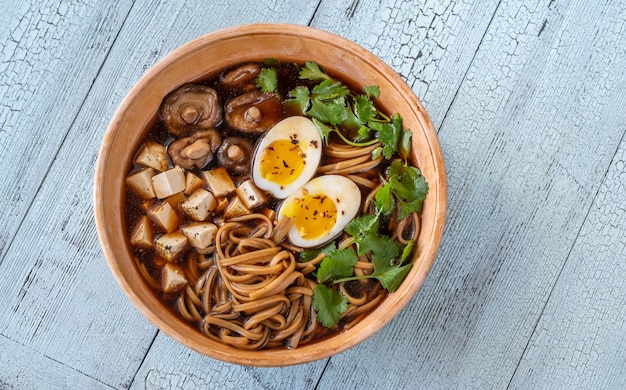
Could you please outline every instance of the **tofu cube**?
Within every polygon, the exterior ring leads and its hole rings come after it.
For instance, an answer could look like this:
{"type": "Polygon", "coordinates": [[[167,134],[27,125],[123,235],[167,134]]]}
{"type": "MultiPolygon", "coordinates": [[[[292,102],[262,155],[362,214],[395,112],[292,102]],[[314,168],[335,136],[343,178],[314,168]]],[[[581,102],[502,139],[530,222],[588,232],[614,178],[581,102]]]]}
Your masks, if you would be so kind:
{"type": "Polygon", "coordinates": [[[144,215],[140,219],[133,230],[130,241],[132,245],[139,247],[146,248],[151,248],[153,244],[153,237],[152,228],[149,221],[148,217],[144,215]]]}
{"type": "Polygon", "coordinates": [[[192,223],[185,226],[181,229],[183,234],[188,238],[189,242],[193,247],[198,249],[202,249],[206,248],[214,243],[215,239],[216,233],[218,229],[216,225],[212,223],[192,223]]]}
{"type": "Polygon", "coordinates": [[[152,184],[156,195],[160,200],[183,191],[185,190],[186,183],[184,170],[177,166],[175,167],[152,177],[152,184]]]}
{"type": "Polygon", "coordinates": [[[181,204],[183,211],[191,218],[197,221],[203,221],[207,219],[211,211],[215,210],[217,206],[217,201],[213,195],[213,194],[206,190],[202,189],[198,189],[181,204]]]}
{"type": "Polygon", "coordinates": [[[217,198],[226,196],[230,194],[236,190],[235,186],[231,178],[225,168],[220,167],[215,169],[207,171],[202,171],[202,176],[208,188],[213,194],[217,198]]]}
{"type": "Polygon", "coordinates": [[[161,284],[163,291],[169,293],[179,291],[187,284],[187,280],[181,267],[177,265],[169,263],[166,263],[163,267],[161,273],[161,284]]]}
{"type": "Polygon", "coordinates": [[[263,204],[267,201],[267,196],[253,183],[250,178],[242,183],[237,187],[236,192],[238,196],[247,208],[252,209],[263,204]]]}
{"type": "Polygon", "coordinates": [[[166,171],[168,164],[168,159],[165,147],[157,142],[148,142],[140,151],[137,155],[135,159],[135,163],[146,167],[150,167],[160,172],[166,171]]]}
{"type": "Polygon", "coordinates": [[[189,195],[196,191],[197,189],[202,188],[202,187],[204,183],[201,178],[198,177],[198,176],[191,172],[187,172],[186,175],[186,186],[184,191],[185,195],[189,195]]]}
{"type": "Polygon", "coordinates": [[[188,242],[187,236],[177,232],[172,233],[168,233],[163,235],[156,240],[155,245],[156,252],[164,259],[170,262],[176,259],[180,253],[184,250],[188,242]]]}
{"type": "Polygon", "coordinates": [[[184,195],[185,194],[181,192],[176,194],[175,194],[163,200],[166,202],[170,204],[175,210],[179,208],[179,206],[188,198],[184,195]]]}
{"type": "Polygon", "coordinates": [[[217,206],[215,210],[216,213],[221,213],[225,210],[229,203],[229,202],[228,198],[224,197],[219,197],[221,198],[217,198],[217,206]]]}
{"type": "Polygon", "coordinates": [[[147,212],[152,208],[161,203],[158,200],[154,199],[150,199],[142,202],[140,208],[145,212],[147,212]]]}
{"type": "Polygon", "coordinates": [[[233,196],[224,212],[224,218],[227,220],[236,217],[249,214],[251,213],[250,208],[249,210],[238,196],[233,196]]]}
{"type": "Polygon", "coordinates": [[[153,199],[156,195],[152,183],[152,179],[155,174],[155,170],[152,168],[147,168],[130,174],[126,179],[126,184],[140,196],[145,199],[153,199]]]}
{"type": "Polygon", "coordinates": [[[178,217],[175,211],[172,207],[169,202],[163,202],[158,205],[152,208],[147,212],[147,216],[156,224],[163,230],[169,233],[177,229],[180,222],[178,217]]]}

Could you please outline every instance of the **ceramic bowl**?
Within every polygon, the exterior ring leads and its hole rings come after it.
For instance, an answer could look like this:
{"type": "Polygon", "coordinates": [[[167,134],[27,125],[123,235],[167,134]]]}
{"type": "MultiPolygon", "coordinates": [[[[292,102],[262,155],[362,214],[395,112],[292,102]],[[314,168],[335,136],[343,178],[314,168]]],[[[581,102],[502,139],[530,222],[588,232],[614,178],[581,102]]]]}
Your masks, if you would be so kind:
{"type": "Polygon", "coordinates": [[[119,285],[139,311],[161,330],[182,344],[204,355],[227,362],[255,366],[283,366],[304,363],[332,356],[356,345],[372,335],[392,320],[407,304],[417,292],[432,266],[443,233],[447,200],[446,178],[442,154],[436,133],[424,107],[400,76],[380,59],[355,43],[331,33],[304,26],[279,24],[254,24],[233,27],[207,34],[183,45],[166,56],[145,73],[124,98],[109,124],[102,143],[95,174],[94,197],[96,225],[105,257],[119,285]],[[421,230],[412,269],[398,290],[388,295],[381,304],[356,326],[325,340],[293,349],[275,349],[255,351],[242,351],[209,339],[198,330],[165,308],[142,277],[129,248],[124,218],[125,178],[131,166],[135,151],[156,117],[158,108],[165,95],[184,83],[205,79],[233,65],[250,61],[262,61],[267,58],[303,63],[313,59],[328,72],[355,86],[378,85],[381,92],[377,104],[388,113],[398,112],[402,115],[405,128],[412,129],[414,158],[429,184],[429,192],[423,206],[421,230]]]}

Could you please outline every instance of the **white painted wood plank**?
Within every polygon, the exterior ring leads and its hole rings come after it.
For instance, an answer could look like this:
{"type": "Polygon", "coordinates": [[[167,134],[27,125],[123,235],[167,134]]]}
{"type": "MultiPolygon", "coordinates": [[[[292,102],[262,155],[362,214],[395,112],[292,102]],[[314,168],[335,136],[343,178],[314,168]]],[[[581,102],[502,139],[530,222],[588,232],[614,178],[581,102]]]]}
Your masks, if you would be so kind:
{"type": "MultiPolygon", "coordinates": [[[[93,169],[100,144],[108,122],[120,101],[140,75],[157,60],[184,42],[211,31],[234,24],[267,21],[307,24],[317,4],[303,1],[241,2],[236,5],[202,1],[189,2],[183,7],[178,3],[152,1],[135,4],[71,128],[0,266],[0,292],[4,298],[0,309],[0,334],[14,342],[8,344],[9,354],[22,357],[18,349],[27,348],[32,356],[37,353],[113,388],[128,388],[132,383],[134,376],[150,347],[157,330],[134,309],[118,287],[106,265],[96,237],[92,207],[93,169]],[[197,18],[189,18],[194,14],[204,15],[197,18]]],[[[166,336],[155,340],[155,355],[149,354],[145,362],[165,362],[185,348],[170,343],[166,336]]],[[[203,375],[218,363],[204,357],[200,365],[193,360],[180,375],[203,375]]],[[[25,383],[41,383],[41,371],[24,371],[25,383]]],[[[270,372],[260,370],[255,376],[269,383],[281,381],[270,372]]],[[[309,368],[310,375],[299,380],[316,380],[320,372],[309,368]]],[[[50,112],[63,106],[64,102],[56,98],[50,112]]],[[[287,368],[286,373],[301,371],[287,368]]]]}
{"type": "Polygon", "coordinates": [[[311,25],[331,31],[348,38],[365,47],[381,58],[405,79],[425,106],[436,129],[440,126],[447,110],[470,64],[499,1],[495,0],[485,1],[431,1],[392,0],[380,1],[343,0],[339,1],[323,1],[311,25]]]}
{"type": "Polygon", "coordinates": [[[112,42],[115,38],[131,5],[128,0],[107,4],[98,1],[72,2],[47,0],[43,1],[0,1],[2,25],[0,29],[0,165],[2,172],[0,189],[0,263],[23,217],[83,102],[112,42]]]}
{"type": "MultiPolygon", "coordinates": [[[[615,3],[561,2],[557,1],[501,2],[439,132],[447,164],[450,190],[448,225],[437,261],[423,288],[403,313],[382,332],[356,348],[330,360],[319,388],[502,388],[508,385],[576,238],[625,129],[624,54],[624,31],[623,5],[615,3]]],[[[606,372],[615,374],[622,366],[603,360],[607,365],[606,372]]],[[[552,329],[551,318],[545,318],[543,328],[552,329]]],[[[583,374],[569,383],[585,384],[583,374]]],[[[547,352],[540,347],[529,360],[547,352]]],[[[619,340],[609,338],[596,341],[602,344],[619,340]]],[[[602,312],[614,306],[608,301],[602,312]]],[[[527,364],[535,368],[541,361],[527,364]]],[[[625,348],[623,337],[619,348],[625,348]]]]}
{"type": "Polygon", "coordinates": [[[31,350],[0,335],[0,388],[7,389],[35,390],[40,389],[109,389],[111,388],[70,367],[31,350]]]}
{"type": "MultiPolygon", "coordinates": [[[[576,243],[532,337],[513,379],[511,389],[556,387],[561,388],[626,389],[626,291],[625,287],[626,267],[626,140],[623,140],[596,198],[576,243]]],[[[626,53],[622,52],[622,58],[626,58],[626,53]]],[[[626,128],[626,121],[621,125],[626,128]]]]}
{"type": "MultiPolygon", "coordinates": [[[[611,294],[604,291],[608,269],[596,264],[606,258],[587,256],[586,233],[567,256],[625,127],[623,57],[612,49],[623,47],[624,17],[616,3],[599,5],[545,1],[526,4],[526,8],[503,1],[476,57],[472,54],[489,22],[479,4],[444,3],[442,10],[430,11],[431,3],[413,20],[406,1],[393,3],[402,12],[384,17],[399,21],[385,30],[386,20],[376,18],[363,10],[392,12],[379,2],[323,2],[314,24],[343,34],[366,46],[371,39],[373,50],[402,72],[425,101],[441,134],[450,177],[450,221],[437,264],[423,289],[399,318],[374,338],[331,360],[319,388],[505,387],[557,278],[572,280],[582,268],[576,258],[598,271],[597,284],[577,283],[586,298],[579,304],[572,289],[558,285],[513,383],[523,388],[529,375],[542,385],[553,375],[570,384],[623,384],[623,307],[623,295],[611,296],[621,288],[620,277],[608,282],[611,294]],[[424,52],[430,47],[430,58],[416,57],[409,32],[415,19],[417,29],[437,36],[431,41],[424,39],[424,52]],[[562,296],[573,301],[571,311],[556,308],[562,296]],[[562,358],[569,358],[575,367],[557,367],[562,358]],[[406,30],[401,40],[393,28],[406,30]],[[602,309],[591,304],[599,296],[602,309]],[[450,113],[445,115],[461,84],[450,113]],[[581,338],[578,328],[591,334],[581,338]],[[471,67],[462,85],[464,69],[471,67]],[[347,24],[343,17],[354,10],[347,24]],[[545,354],[555,344],[559,350],[545,354]],[[425,90],[420,79],[430,84],[425,90]]],[[[0,265],[0,293],[5,298],[0,308],[0,387],[63,387],[63,383],[76,383],[79,388],[112,387],[184,388],[219,387],[244,388],[314,387],[324,362],[278,370],[232,366],[197,355],[159,333],[135,379],[134,375],[156,330],[132,308],[114,282],[99,251],[91,215],[91,171],[104,128],[117,103],[140,74],[165,53],[189,39],[216,28],[247,21],[287,21],[305,24],[317,4],[243,4],[236,17],[223,15],[233,4],[165,4],[139,2],[75,123],[13,244],[0,265]],[[189,20],[189,9],[215,16],[189,20]]],[[[622,210],[603,220],[604,212],[624,199],[609,196],[623,170],[623,150],[614,161],[604,188],[594,205],[600,212],[590,214],[590,227],[610,220],[606,245],[623,256],[622,210]]],[[[62,95],[52,95],[47,111],[67,104],[62,95]]],[[[2,20],[18,20],[5,15],[26,14],[21,8],[3,14],[2,20]]],[[[66,134],[69,125],[49,129],[53,134],[66,134]]],[[[0,26],[1,42],[9,42],[3,34],[11,30],[0,26]]],[[[93,66],[94,58],[84,59],[82,66],[93,66]]],[[[39,187],[27,179],[19,185],[39,187]]],[[[32,120],[44,124],[38,112],[32,120]]],[[[64,74],[55,67],[51,75],[64,74]]]]}
{"type": "Polygon", "coordinates": [[[246,390],[267,389],[314,389],[317,382],[324,368],[323,362],[304,364],[286,368],[259,368],[235,365],[214,360],[194,352],[188,349],[160,332],[155,341],[132,384],[131,389],[195,389],[246,390]]]}

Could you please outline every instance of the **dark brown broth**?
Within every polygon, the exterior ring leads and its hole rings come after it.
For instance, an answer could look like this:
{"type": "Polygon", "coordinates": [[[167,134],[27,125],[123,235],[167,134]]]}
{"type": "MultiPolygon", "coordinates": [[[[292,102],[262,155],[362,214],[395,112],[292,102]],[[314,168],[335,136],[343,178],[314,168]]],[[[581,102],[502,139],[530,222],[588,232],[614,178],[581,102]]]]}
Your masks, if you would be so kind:
{"type": "MultiPolygon", "coordinates": [[[[288,63],[282,63],[277,67],[279,83],[279,93],[283,98],[288,96],[289,92],[301,84],[311,87],[311,83],[299,79],[298,74],[300,68],[298,64],[288,63]]],[[[127,237],[131,236],[133,228],[146,211],[146,201],[156,204],[157,200],[145,201],[131,190],[127,189],[125,205],[125,218],[127,230],[127,237]]],[[[167,261],[160,258],[154,248],[147,249],[130,246],[133,254],[157,283],[161,283],[160,266],[167,261]]],[[[227,88],[219,83],[220,77],[235,66],[222,72],[216,76],[197,83],[212,87],[217,91],[222,105],[230,99],[239,95],[242,91],[237,88],[227,88]]],[[[174,140],[160,120],[157,118],[156,122],[149,131],[137,150],[150,141],[166,145],[174,140]]],[[[153,290],[174,314],[182,318],[176,306],[178,293],[165,293],[161,291],[153,290]]],[[[224,119],[217,127],[223,137],[236,136],[247,138],[254,144],[259,137],[239,132],[228,127],[224,119]]],[[[337,326],[331,329],[318,326],[318,331],[311,342],[322,340],[340,331],[349,318],[343,318],[337,326]]],[[[362,293],[366,294],[379,285],[377,281],[370,279],[363,283],[358,282],[348,283],[348,288],[356,292],[360,289],[362,293]]],[[[180,205],[175,209],[180,221],[180,227],[195,221],[184,213],[180,205]]],[[[199,176],[201,171],[208,170],[218,167],[217,158],[201,169],[194,168],[190,171],[199,176]]],[[[283,104],[283,110],[279,119],[302,114],[291,110],[288,106],[283,104]]],[[[236,185],[250,176],[242,175],[229,171],[230,175],[236,185]]],[[[150,221],[155,239],[165,233],[154,223],[150,221]]],[[[276,208],[278,201],[271,200],[263,207],[276,208]]],[[[180,255],[179,259],[186,258],[193,249],[189,248],[180,255]]],[[[143,167],[134,164],[129,171],[129,174],[143,167]]],[[[328,157],[322,156],[321,166],[329,161],[328,157]]],[[[365,190],[361,189],[363,198],[367,195],[365,190]]],[[[180,259],[176,264],[183,265],[180,259]]],[[[345,86],[352,87],[344,82],[345,86]]],[[[385,169],[382,165],[380,169],[385,169]]],[[[172,167],[171,161],[169,167],[172,167]]]]}

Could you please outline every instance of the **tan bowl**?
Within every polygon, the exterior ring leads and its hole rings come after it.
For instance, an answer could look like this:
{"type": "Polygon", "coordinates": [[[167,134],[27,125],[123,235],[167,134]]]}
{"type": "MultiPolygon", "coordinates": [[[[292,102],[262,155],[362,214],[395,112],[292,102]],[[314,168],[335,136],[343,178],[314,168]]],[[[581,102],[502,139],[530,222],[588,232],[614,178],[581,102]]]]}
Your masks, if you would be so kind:
{"type": "Polygon", "coordinates": [[[400,76],[373,54],[352,42],[330,33],[305,26],[277,24],[256,24],[238,26],[211,33],[185,44],[168,55],[146,72],[124,99],[111,121],[103,140],[96,167],[94,190],[95,214],[98,233],[108,263],[123,290],[132,302],[151,322],[168,335],[195,351],[227,362],[255,366],[283,366],[303,363],[325,358],[345,350],[366,339],[384,326],[405,307],[420,287],[432,266],[443,233],[447,200],[447,190],[444,164],[436,132],[423,106],[400,76]],[[424,203],[421,233],[417,246],[418,250],[412,269],[398,290],[390,295],[358,325],[326,340],[300,347],[294,350],[278,349],[255,351],[243,351],[212,341],[191,325],[180,319],[164,306],[144,281],[133,259],[127,242],[124,218],[124,179],[131,165],[134,152],[156,117],[157,110],[164,96],[182,84],[207,78],[227,67],[248,61],[261,61],[267,58],[300,62],[314,60],[329,72],[354,85],[379,85],[381,93],[377,103],[387,113],[401,113],[405,127],[413,131],[413,151],[418,165],[429,184],[429,193],[424,203]]]}

